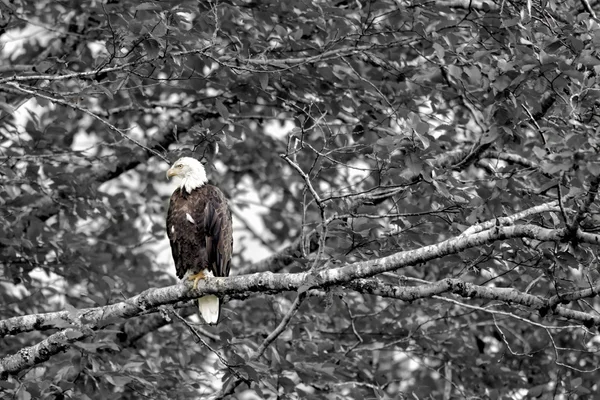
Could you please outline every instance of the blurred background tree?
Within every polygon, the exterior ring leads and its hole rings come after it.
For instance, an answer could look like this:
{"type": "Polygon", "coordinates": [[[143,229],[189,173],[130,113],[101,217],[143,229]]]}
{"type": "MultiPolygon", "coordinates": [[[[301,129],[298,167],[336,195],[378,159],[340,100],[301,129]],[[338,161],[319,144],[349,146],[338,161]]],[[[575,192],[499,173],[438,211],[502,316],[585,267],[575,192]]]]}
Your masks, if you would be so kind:
{"type": "MultiPolygon", "coordinates": [[[[199,398],[204,396],[284,399],[437,398],[584,398],[597,391],[598,339],[598,248],[600,215],[596,199],[600,173],[598,119],[600,61],[596,49],[600,41],[596,1],[400,1],[72,1],[0,1],[0,42],[3,62],[0,66],[0,318],[101,306],[126,299],[145,290],[177,283],[163,228],[170,186],[165,180],[166,163],[185,155],[207,160],[208,176],[230,197],[235,221],[234,274],[270,271],[285,274],[320,271],[416,249],[502,226],[542,227],[555,235],[523,234],[459,251],[443,251],[437,259],[323,289],[230,296],[220,326],[205,327],[154,311],[98,329],[91,338],[71,343],[50,360],[2,377],[0,391],[14,399],[199,398]]],[[[52,330],[33,331],[0,337],[3,358],[64,328],[58,322],[52,330]]]]}

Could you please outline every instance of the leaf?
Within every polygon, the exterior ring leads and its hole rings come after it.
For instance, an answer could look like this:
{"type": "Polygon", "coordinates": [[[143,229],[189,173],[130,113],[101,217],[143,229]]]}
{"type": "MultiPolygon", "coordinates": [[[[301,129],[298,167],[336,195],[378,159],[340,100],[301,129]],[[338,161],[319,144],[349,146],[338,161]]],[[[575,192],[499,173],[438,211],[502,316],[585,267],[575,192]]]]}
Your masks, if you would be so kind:
{"type": "Polygon", "coordinates": [[[245,364],[245,359],[236,353],[235,352],[231,352],[228,359],[229,363],[232,365],[240,366],[245,364]]]}
{"type": "Polygon", "coordinates": [[[421,142],[423,146],[423,149],[426,149],[430,147],[430,142],[428,138],[427,137],[420,134],[415,130],[415,133],[417,137],[421,142]]]}
{"type": "Polygon", "coordinates": [[[312,287],[309,285],[301,285],[297,290],[299,294],[301,294],[309,290],[312,287]]]}
{"type": "Polygon", "coordinates": [[[260,380],[259,374],[257,373],[255,369],[251,368],[248,364],[246,364],[239,367],[242,371],[244,371],[250,380],[257,382],[260,380]]]}
{"type": "Polygon", "coordinates": [[[147,10],[145,11],[152,10],[162,10],[162,9],[161,5],[157,2],[145,2],[135,7],[134,10],[138,11],[147,10]]]}
{"type": "Polygon", "coordinates": [[[124,386],[132,381],[132,378],[128,377],[129,376],[115,375],[105,375],[104,378],[109,382],[115,386],[120,387],[124,386]]]}
{"type": "Polygon", "coordinates": [[[82,342],[76,342],[77,347],[79,347],[87,351],[92,353],[96,353],[98,349],[98,348],[103,347],[99,344],[90,343],[82,342]]]}
{"type": "Polygon", "coordinates": [[[432,46],[437,56],[440,60],[442,60],[444,59],[445,51],[443,47],[439,43],[435,42],[434,41],[433,46],[432,46]]]}
{"type": "Polygon", "coordinates": [[[481,144],[487,144],[495,142],[498,139],[499,135],[498,128],[497,130],[494,126],[484,133],[484,134],[481,139],[481,144]]]}
{"type": "Polygon", "coordinates": [[[68,311],[70,315],[73,320],[77,320],[78,318],[78,310],[74,307],[68,303],[65,302],[64,307],[66,311],[68,311]]]}
{"type": "Polygon", "coordinates": [[[48,321],[47,324],[56,328],[62,329],[63,328],[68,328],[73,326],[70,322],[66,321],[61,318],[55,318],[48,321]]]}
{"type": "Polygon", "coordinates": [[[65,331],[65,336],[69,339],[75,339],[80,338],[83,334],[81,331],[73,329],[69,329],[65,331]]]}
{"type": "Polygon", "coordinates": [[[600,163],[594,162],[588,162],[586,165],[589,172],[594,176],[600,176],[600,163]]]}
{"type": "Polygon", "coordinates": [[[268,87],[269,79],[268,73],[259,73],[258,75],[261,88],[266,91],[268,87]]]}
{"type": "Polygon", "coordinates": [[[123,367],[124,370],[133,369],[137,369],[139,368],[147,362],[143,361],[141,362],[130,362],[126,363],[123,367]]]}
{"type": "Polygon", "coordinates": [[[218,112],[224,120],[225,119],[229,119],[229,113],[227,109],[222,102],[218,99],[216,99],[215,102],[216,107],[218,112]]]}
{"type": "Polygon", "coordinates": [[[42,61],[36,65],[35,70],[41,73],[45,73],[55,66],[55,64],[54,62],[46,61],[42,61]]]}
{"type": "Polygon", "coordinates": [[[436,189],[442,196],[446,198],[450,198],[451,197],[450,193],[446,187],[446,185],[436,180],[432,181],[432,182],[436,189]]]}
{"type": "Polygon", "coordinates": [[[28,391],[23,388],[18,392],[18,399],[21,400],[31,400],[32,396],[31,395],[28,391]]]}
{"type": "Polygon", "coordinates": [[[429,129],[429,124],[428,124],[424,122],[418,122],[415,127],[416,132],[422,135],[428,133],[429,129]]]}
{"type": "Polygon", "coordinates": [[[115,289],[117,286],[117,282],[112,278],[106,275],[102,276],[102,279],[109,285],[110,289],[115,289]]]}
{"type": "Polygon", "coordinates": [[[278,352],[276,348],[272,347],[270,349],[271,354],[271,358],[272,362],[275,366],[277,366],[281,364],[281,359],[278,352]]]}
{"type": "Polygon", "coordinates": [[[13,107],[8,104],[4,102],[0,101],[0,109],[10,115],[14,114],[15,111],[13,107]]]}
{"type": "Polygon", "coordinates": [[[103,306],[107,304],[107,300],[103,297],[101,297],[90,293],[86,296],[89,298],[96,304],[100,306],[103,306]]]}
{"type": "Polygon", "coordinates": [[[94,89],[95,88],[101,91],[106,95],[108,99],[113,100],[114,98],[112,91],[103,84],[97,84],[99,85],[94,85],[94,89]]]}
{"type": "Polygon", "coordinates": [[[143,42],[144,49],[146,50],[146,51],[148,58],[152,59],[157,58],[159,57],[160,53],[160,44],[154,39],[148,39],[143,42]]]}

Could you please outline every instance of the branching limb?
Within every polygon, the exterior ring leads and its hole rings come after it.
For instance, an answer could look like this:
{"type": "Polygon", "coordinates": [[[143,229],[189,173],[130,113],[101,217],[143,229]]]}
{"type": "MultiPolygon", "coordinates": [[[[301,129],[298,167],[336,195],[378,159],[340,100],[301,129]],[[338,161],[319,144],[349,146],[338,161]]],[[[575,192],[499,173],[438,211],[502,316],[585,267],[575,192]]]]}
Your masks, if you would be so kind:
{"type": "MultiPolygon", "coordinates": [[[[106,306],[79,310],[76,316],[66,311],[61,315],[52,312],[52,317],[73,323],[76,327],[85,326],[78,341],[90,335],[104,321],[111,321],[130,318],[144,312],[155,311],[158,306],[192,299],[208,294],[230,295],[257,292],[270,292],[295,291],[308,284],[311,288],[320,288],[347,283],[356,279],[365,278],[411,265],[416,265],[470,248],[487,244],[500,240],[525,237],[542,241],[560,242],[564,239],[565,229],[547,229],[532,225],[519,225],[508,227],[497,227],[471,235],[463,235],[413,250],[404,251],[380,258],[348,264],[337,268],[322,269],[317,271],[285,274],[262,273],[224,278],[213,278],[201,282],[194,291],[191,284],[149,289],[127,300],[106,306]]],[[[37,356],[19,353],[0,359],[0,374],[14,373],[45,361],[37,356]]],[[[11,318],[0,322],[0,334],[23,332],[36,329],[36,326],[26,325],[26,321],[38,321],[42,324],[50,325],[51,320],[41,314],[35,317],[28,316],[11,318]]],[[[574,311],[557,306],[554,312],[566,317],[584,321],[589,325],[600,325],[600,317],[574,311]]],[[[592,243],[600,245],[600,236],[580,232],[577,236],[580,242],[588,240],[592,243]]],[[[49,357],[64,348],[46,347],[36,350],[33,345],[30,351],[38,351],[49,357]]],[[[534,299],[530,299],[530,306],[535,305],[534,299]]]]}
{"type": "Polygon", "coordinates": [[[320,209],[324,209],[325,205],[316,191],[312,185],[310,178],[301,168],[299,165],[294,162],[285,154],[281,154],[280,157],[284,159],[292,168],[298,172],[305,182],[306,185],[314,199],[317,205],[320,209]]]}
{"type": "MultiPolygon", "coordinates": [[[[319,252],[311,269],[312,272],[319,264],[320,254],[324,249],[325,242],[327,235],[327,224],[325,216],[325,203],[318,194],[312,185],[310,178],[301,168],[299,165],[289,158],[287,154],[281,154],[280,156],[294,169],[301,175],[307,187],[319,208],[320,216],[321,220],[319,237],[318,252],[319,252]]],[[[306,238],[304,233],[301,238],[302,243],[306,238]]]]}
{"type": "MultiPolygon", "coordinates": [[[[175,285],[163,288],[152,288],[121,302],[101,307],[82,309],[75,315],[68,311],[64,311],[15,317],[0,321],[0,336],[56,327],[57,320],[60,324],[69,323],[77,325],[82,321],[93,326],[104,320],[115,318],[129,318],[151,310],[163,304],[171,304],[181,301],[186,301],[208,294],[240,294],[253,292],[280,291],[295,291],[309,280],[310,286],[315,288],[346,283],[356,279],[365,278],[411,265],[416,265],[450,254],[454,254],[467,249],[503,239],[525,237],[542,241],[561,241],[565,232],[561,229],[547,229],[532,225],[518,225],[509,227],[498,227],[469,235],[462,235],[431,245],[412,250],[403,251],[379,258],[347,264],[341,267],[318,271],[313,279],[309,273],[274,274],[270,272],[210,279],[199,283],[197,290],[190,290],[191,286],[175,285]]],[[[580,233],[580,240],[600,245],[600,235],[580,233]]]]}
{"type": "MultiPolygon", "coordinates": [[[[554,314],[565,318],[584,322],[593,321],[600,322],[600,317],[593,317],[587,313],[559,306],[555,295],[549,299],[545,299],[510,288],[502,288],[482,286],[466,282],[459,279],[448,278],[437,282],[411,287],[403,287],[389,284],[371,279],[360,279],[344,285],[359,292],[407,301],[413,301],[424,298],[435,298],[444,293],[452,293],[467,298],[474,298],[492,300],[498,300],[512,304],[517,304],[535,310],[546,312],[552,309],[554,314]]],[[[572,293],[573,299],[582,298],[586,294],[592,296],[600,290],[600,283],[592,288],[572,293]]]]}

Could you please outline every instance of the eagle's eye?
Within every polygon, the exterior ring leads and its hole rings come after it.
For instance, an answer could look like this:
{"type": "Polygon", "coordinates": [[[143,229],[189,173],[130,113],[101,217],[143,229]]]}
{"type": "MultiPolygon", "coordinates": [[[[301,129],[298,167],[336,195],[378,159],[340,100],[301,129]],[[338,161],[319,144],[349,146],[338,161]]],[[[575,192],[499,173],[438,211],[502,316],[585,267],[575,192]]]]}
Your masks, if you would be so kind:
{"type": "Polygon", "coordinates": [[[178,164],[177,166],[176,164],[176,168],[181,168],[184,166],[182,164],[178,164]]]}

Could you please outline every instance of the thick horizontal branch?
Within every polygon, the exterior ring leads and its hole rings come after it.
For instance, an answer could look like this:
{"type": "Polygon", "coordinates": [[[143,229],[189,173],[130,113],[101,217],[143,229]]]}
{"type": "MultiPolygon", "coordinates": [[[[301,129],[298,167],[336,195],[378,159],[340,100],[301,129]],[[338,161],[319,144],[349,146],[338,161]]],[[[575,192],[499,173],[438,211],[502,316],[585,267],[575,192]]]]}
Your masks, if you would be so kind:
{"type": "MultiPolygon", "coordinates": [[[[565,233],[562,229],[547,229],[532,225],[519,225],[508,227],[497,227],[468,236],[460,236],[432,245],[413,250],[400,252],[383,258],[349,264],[342,267],[307,273],[274,274],[269,272],[225,278],[214,278],[201,282],[196,290],[192,290],[189,284],[147,290],[127,300],[106,306],[80,310],[75,314],[68,311],[30,316],[15,317],[0,322],[0,334],[23,332],[49,325],[58,320],[72,324],[77,333],[77,341],[93,334],[93,330],[102,325],[133,317],[143,312],[150,311],[163,304],[170,304],[198,297],[205,294],[226,294],[230,295],[253,292],[270,292],[293,291],[300,289],[319,288],[346,283],[359,278],[367,278],[385,272],[411,265],[415,265],[499,240],[525,237],[542,241],[561,241],[565,233]]],[[[41,342],[0,360],[0,374],[14,373],[43,361],[39,354],[50,355],[63,349],[51,343],[45,346],[41,342]]],[[[595,244],[600,244],[600,235],[578,234],[580,242],[588,241],[595,244]]]]}
{"type": "MultiPolygon", "coordinates": [[[[129,318],[164,304],[170,304],[195,298],[205,294],[238,294],[246,292],[291,291],[297,290],[301,287],[316,288],[340,284],[361,278],[365,278],[410,265],[414,265],[498,240],[522,237],[526,237],[543,241],[562,241],[564,230],[542,228],[534,225],[518,225],[509,227],[499,227],[469,235],[461,235],[436,244],[397,253],[382,258],[359,262],[336,268],[320,271],[316,273],[299,273],[275,274],[268,272],[222,278],[216,278],[200,282],[196,291],[190,290],[189,286],[179,285],[155,289],[149,289],[127,300],[107,306],[83,309],[75,315],[68,311],[64,311],[15,317],[0,321],[0,336],[56,327],[64,327],[64,322],[78,326],[83,323],[95,328],[100,322],[116,319],[129,318]]],[[[600,236],[581,233],[580,241],[590,240],[594,243],[600,243],[600,236]]]]}
{"type": "Polygon", "coordinates": [[[421,285],[414,287],[405,287],[393,285],[370,279],[361,279],[350,282],[344,286],[359,292],[406,301],[413,301],[449,292],[468,298],[474,298],[492,300],[498,300],[509,303],[521,305],[530,309],[539,311],[544,314],[552,310],[553,314],[569,319],[583,322],[590,325],[600,325],[600,317],[558,305],[558,303],[594,296],[600,291],[600,284],[588,289],[570,293],[566,295],[555,296],[546,299],[535,295],[524,293],[513,288],[506,288],[482,286],[452,278],[448,278],[434,283],[421,285]]]}

